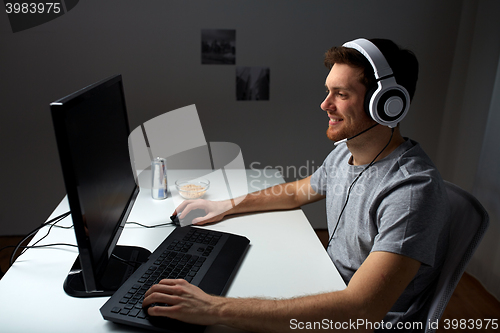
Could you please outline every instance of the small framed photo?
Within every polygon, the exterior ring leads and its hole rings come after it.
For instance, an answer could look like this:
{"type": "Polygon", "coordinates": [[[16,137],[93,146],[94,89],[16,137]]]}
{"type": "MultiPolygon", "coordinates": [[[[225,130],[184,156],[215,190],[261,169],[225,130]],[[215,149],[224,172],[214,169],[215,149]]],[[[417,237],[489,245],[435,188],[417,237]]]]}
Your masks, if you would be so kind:
{"type": "Polygon", "coordinates": [[[236,95],[238,101],[249,100],[260,100],[267,101],[270,97],[270,67],[236,67],[236,95]]]}
{"type": "Polygon", "coordinates": [[[201,32],[201,58],[202,64],[210,64],[233,65],[236,63],[236,30],[230,29],[203,29],[201,32]]]}

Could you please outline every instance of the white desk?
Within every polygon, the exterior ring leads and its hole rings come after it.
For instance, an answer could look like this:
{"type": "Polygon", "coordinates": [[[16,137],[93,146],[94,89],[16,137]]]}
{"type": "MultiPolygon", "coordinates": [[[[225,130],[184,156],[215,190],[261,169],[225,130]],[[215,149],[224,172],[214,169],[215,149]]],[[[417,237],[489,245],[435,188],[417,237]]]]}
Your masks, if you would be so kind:
{"type": "MultiPolygon", "coordinates": [[[[246,236],[250,241],[250,248],[225,296],[231,297],[245,297],[250,296],[280,298],[338,290],[346,287],[301,209],[287,211],[260,213],[230,217],[219,223],[202,227],[246,236]]],[[[98,309],[106,302],[107,297],[82,299],[67,296],[63,289],[63,283],[78,254],[76,248],[60,246],[45,248],[31,249],[19,257],[0,282],[0,333],[22,332],[47,332],[54,333],[83,332],[150,332],[137,328],[114,324],[103,319],[98,309]]],[[[128,220],[150,225],[167,222],[175,207],[172,198],[159,201],[151,199],[150,190],[141,191],[128,220]]],[[[118,244],[139,246],[153,251],[171,231],[172,227],[149,229],[133,225],[126,225],[118,244]]],[[[284,181],[270,170],[260,174],[248,171],[249,191],[284,181]]],[[[74,231],[70,229],[53,228],[49,236],[39,244],[63,243],[76,244],[74,231]]],[[[68,201],[64,197],[49,219],[69,211],[68,201]]],[[[230,332],[235,331],[225,327],[208,327],[207,332],[230,332]]],[[[46,234],[48,227],[44,227],[35,237],[32,243],[46,234]]],[[[70,216],[58,224],[65,226],[72,225],[70,216]]]]}

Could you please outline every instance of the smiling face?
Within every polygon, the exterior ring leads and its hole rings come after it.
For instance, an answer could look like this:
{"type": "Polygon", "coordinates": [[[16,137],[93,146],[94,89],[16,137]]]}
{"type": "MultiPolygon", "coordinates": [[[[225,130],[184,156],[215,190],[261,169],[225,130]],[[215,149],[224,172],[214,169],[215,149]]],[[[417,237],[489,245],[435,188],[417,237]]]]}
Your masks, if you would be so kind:
{"type": "Polygon", "coordinates": [[[366,88],[359,78],[364,74],[362,69],[339,63],[335,63],[330,71],[325,84],[328,94],[320,108],[328,113],[329,121],[329,126],[327,132],[327,137],[333,141],[339,141],[343,139],[351,137],[377,123],[367,115],[364,110],[364,99],[366,92],[366,88]]]}

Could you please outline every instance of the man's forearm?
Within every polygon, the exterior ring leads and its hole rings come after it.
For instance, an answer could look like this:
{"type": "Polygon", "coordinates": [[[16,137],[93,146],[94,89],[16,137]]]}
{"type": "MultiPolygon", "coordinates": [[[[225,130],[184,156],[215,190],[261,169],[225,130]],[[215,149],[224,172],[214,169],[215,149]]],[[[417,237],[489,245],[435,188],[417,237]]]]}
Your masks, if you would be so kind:
{"type": "Polygon", "coordinates": [[[283,210],[297,208],[307,203],[319,200],[323,197],[310,189],[309,177],[302,180],[276,185],[257,192],[250,193],[243,197],[237,198],[232,201],[233,208],[227,211],[225,215],[262,211],[283,210]]]}
{"type": "Polygon", "coordinates": [[[240,197],[233,200],[233,208],[228,211],[227,215],[258,211],[266,211],[297,208],[294,206],[293,196],[283,196],[282,193],[284,190],[286,184],[280,184],[260,191],[250,193],[243,197],[240,197]]]}
{"type": "Polygon", "coordinates": [[[214,314],[217,323],[240,329],[258,332],[282,332],[293,331],[299,323],[325,323],[325,319],[328,323],[355,321],[362,316],[360,311],[363,308],[354,304],[346,297],[347,291],[340,291],[330,293],[283,300],[220,298],[216,302],[216,310],[214,314]]]}
{"type": "Polygon", "coordinates": [[[152,286],[145,296],[143,306],[148,308],[148,313],[153,316],[164,316],[199,325],[223,325],[255,332],[285,332],[293,330],[293,320],[300,322],[318,322],[326,319],[334,321],[344,321],[348,318],[360,318],[366,302],[357,302],[350,292],[346,290],[297,298],[276,300],[270,299],[244,298],[227,298],[219,296],[212,296],[205,293],[198,287],[190,284],[184,280],[163,280],[158,284],[152,286]],[[149,306],[156,303],[162,303],[169,304],[169,306],[149,306]]]}
{"type": "Polygon", "coordinates": [[[312,189],[310,182],[310,177],[298,181],[281,184],[256,192],[251,193],[237,198],[220,201],[200,200],[185,200],[174,210],[174,215],[180,214],[180,219],[185,218],[189,212],[198,209],[204,210],[206,214],[204,217],[199,217],[192,220],[192,224],[202,224],[218,222],[228,215],[262,211],[281,210],[297,208],[305,204],[322,199],[324,196],[317,193],[312,189]]]}

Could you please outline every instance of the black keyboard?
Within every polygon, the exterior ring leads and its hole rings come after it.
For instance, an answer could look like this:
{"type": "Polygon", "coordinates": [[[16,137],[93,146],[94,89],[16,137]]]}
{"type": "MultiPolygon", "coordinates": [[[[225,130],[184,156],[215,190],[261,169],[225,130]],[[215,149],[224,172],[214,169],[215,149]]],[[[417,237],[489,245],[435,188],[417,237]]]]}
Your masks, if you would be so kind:
{"type": "Polygon", "coordinates": [[[220,295],[225,291],[232,276],[244,255],[249,244],[249,240],[241,236],[189,226],[176,228],[149,257],[148,261],[141,265],[100,309],[103,318],[118,323],[167,332],[201,332],[206,328],[203,326],[187,324],[173,319],[157,317],[150,317],[142,306],[145,292],[153,285],[164,279],[184,279],[200,288],[209,294],[220,295]]]}

